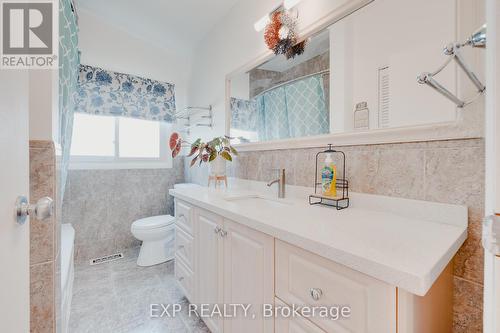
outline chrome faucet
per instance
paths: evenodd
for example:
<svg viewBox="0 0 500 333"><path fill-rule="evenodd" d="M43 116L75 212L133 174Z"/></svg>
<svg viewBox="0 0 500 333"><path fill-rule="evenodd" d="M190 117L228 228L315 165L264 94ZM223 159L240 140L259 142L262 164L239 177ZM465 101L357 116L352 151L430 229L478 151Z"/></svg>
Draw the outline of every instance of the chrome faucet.
<svg viewBox="0 0 500 333"><path fill-rule="evenodd" d="M278 183L278 198L285 198L285 169L274 169L277 170L279 172L278 177L277 179L271 181L266 185L269 187L276 183Z"/></svg>

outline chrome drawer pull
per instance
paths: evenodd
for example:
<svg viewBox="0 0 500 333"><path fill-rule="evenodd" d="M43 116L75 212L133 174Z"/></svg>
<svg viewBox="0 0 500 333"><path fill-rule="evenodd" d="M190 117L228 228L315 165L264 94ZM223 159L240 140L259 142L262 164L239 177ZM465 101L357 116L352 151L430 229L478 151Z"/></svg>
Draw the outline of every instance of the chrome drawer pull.
<svg viewBox="0 0 500 333"><path fill-rule="evenodd" d="M313 300L317 301L322 297L323 293L321 289L319 288L311 288L310 290L310 294Z"/></svg>

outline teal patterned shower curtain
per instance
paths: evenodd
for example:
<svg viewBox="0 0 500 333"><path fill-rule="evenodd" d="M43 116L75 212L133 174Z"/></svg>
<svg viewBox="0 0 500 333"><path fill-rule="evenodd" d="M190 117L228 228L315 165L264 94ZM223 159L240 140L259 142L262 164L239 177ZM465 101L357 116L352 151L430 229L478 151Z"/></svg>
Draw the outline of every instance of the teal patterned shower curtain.
<svg viewBox="0 0 500 333"><path fill-rule="evenodd" d="M324 90L323 79L321 75L316 75L295 82L284 87L286 99L290 137L294 138L314 135L325 134L329 132L329 113L326 106Z"/></svg>
<svg viewBox="0 0 500 333"><path fill-rule="evenodd" d="M60 187L60 200L62 201L64 194L70 155L73 121L77 91L77 82L79 66L78 35L77 17L72 0L60 0L59 3L59 137L62 155L60 169L61 174Z"/></svg>
<svg viewBox="0 0 500 333"><path fill-rule="evenodd" d="M329 112L326 105L323 80L322 75L315 75L272 89L261 94L256 97L256 103L259 121L259 140L263 141L307 136L325 134L329 132Z"/></svg>

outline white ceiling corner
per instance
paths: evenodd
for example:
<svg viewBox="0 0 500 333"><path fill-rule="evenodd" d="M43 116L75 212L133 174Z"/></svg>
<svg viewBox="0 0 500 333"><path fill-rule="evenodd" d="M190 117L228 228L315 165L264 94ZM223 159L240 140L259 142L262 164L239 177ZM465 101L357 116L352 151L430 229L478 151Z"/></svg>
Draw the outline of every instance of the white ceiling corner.
<svg viewBox="0 0 500 333"><path fill-rule="evenodd" d="M156 0L77 0L77 8L88 11L98 18L134 36L163 49L174 50L178 53L191 54L205 35L239 0Z"/></svg>

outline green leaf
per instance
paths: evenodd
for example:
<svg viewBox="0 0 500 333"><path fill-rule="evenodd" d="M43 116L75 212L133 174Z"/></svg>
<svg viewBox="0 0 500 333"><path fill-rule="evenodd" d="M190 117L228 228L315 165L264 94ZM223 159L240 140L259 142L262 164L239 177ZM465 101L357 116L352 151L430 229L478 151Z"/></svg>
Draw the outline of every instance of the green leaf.
<svg viewBox="0 0 500 333"><path fill-rule="evenodd" d="M193 147L197 147L199 146L201 142L201 138L199 138L190 146Z"/></svg>
<svg viewBox="0 0 500 333"><path fill-rule="evenodd" d="M190 164L190 167L192 167L196 162L198 158L198 156L197 156L193 158Z"/></svg>
<svg viewBox="0 0 500 333"><path fill-rule="evenodd" d="M221 151L221 155L220 153L221 157L222 157L228 161L232 161L232 157L231 156L227 151L223 151L222 153Z"/></svg>
<svg viewBox="0 0 500 333"><path fill-rule="evenodd" d="M220 138L215 138L210 142L212 143L211 146L215 147L220 145L221 143L221 142Z"/></svg>
<svg viewBox="0 0 500 333"><path fill-rule="evenodd" d="M216 159L217 155L217 152L216 151L212 151L209 158L209 162L210 162Z"/></svg>
<svg viewBox="0 0 500 333"><path fill-rule="evenodd" d="M233 154L237 156L238 154L237 150L233 147L231 146L230 145L230 149Z"/></svg>

